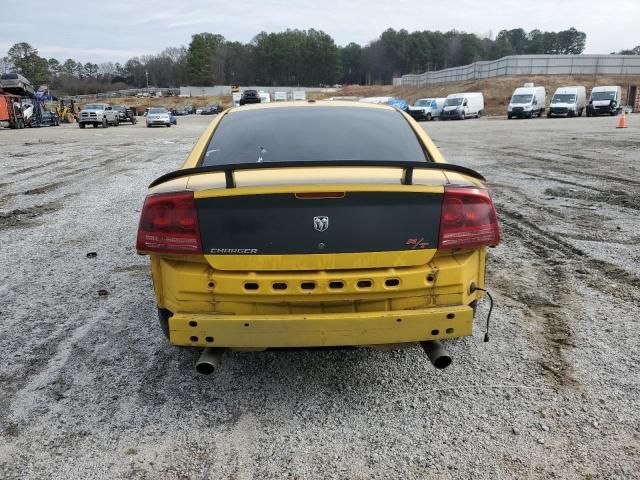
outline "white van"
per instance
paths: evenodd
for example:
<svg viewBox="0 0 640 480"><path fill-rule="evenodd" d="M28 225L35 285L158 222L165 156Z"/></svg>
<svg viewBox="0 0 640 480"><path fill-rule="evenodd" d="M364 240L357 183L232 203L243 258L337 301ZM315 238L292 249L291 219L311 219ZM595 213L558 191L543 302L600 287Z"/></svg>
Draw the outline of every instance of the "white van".
<svg viewBox="0 0 640 480"><path fill-rule="evenodd" d="M478 92L471 92L467 93L458 93L447 96L442 108L440 115L440 120L455 119L459 119L463 120L468 117L474 117L479 118L484 109L484 98L482 93Z"/></svg>
<svg viewBox="0 0 640 480"><path fill-rule="evenodd" d="M544 87L537 87L532 83L527 83L522 87L516 88L509 103L507 115L509 120L514 117L523 118L531 118L535 116L539 117L545 112L546 102L546 91Z"/></svg>
<svg viewBox="0 0 640 480"><path fill-rule="evenodd" d="M274 101L277 102L283 101L287 101L287 92L285 91L278 91L274 92Z"/></svg>
<svg viewBox="0 0 640 480"><path fill-rule="evenodd" d="M261 101L261 103L270 103L271 101L270 95L268 92L260 91L259 94Z"/></svg>
<svg viewBox="0 0 640 480"><path fill-rule="evenodd" d="M584 110L586 106L586 90L584 86L571 86L569 87L561 87L557 89L552 98L547 115L549 117L556 115L566 115L570 117L577 116L582 116Z"/></svg>
<svg viewBox="0 0 640 480"><path fill-rule="evenodd" d="M417 100L414 105L409 107L409 113L416 121L425 120L429 121L439 117L442 109L447 98L423 98Z"/></svg>
<svg viewBox="0 0 640 480"><path fill-rule="evenodd" d="M608 114L613 116L622 112L622 90L620 86L599 86L592 89L590 99L587 108L587 116L595 115Z"/></svg>

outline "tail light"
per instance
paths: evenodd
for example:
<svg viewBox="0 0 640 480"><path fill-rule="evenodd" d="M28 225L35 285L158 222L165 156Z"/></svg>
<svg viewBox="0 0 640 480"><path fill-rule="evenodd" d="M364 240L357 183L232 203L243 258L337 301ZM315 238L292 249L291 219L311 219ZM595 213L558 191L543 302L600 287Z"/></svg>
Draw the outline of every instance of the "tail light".
<svg viewBox="0 0 640 480"><path fill-rule="evenodd" d="M440 228L439 249L449 249L468 248L499 244L500 236L496 212L491 198L486 190L478 188L458 187L445 187L442 209Z"/></svg>
<svg viewBox="0 0 640 480"><path fill-rule="evenodd" d="M193 192L174 193L151 195L145 199L140 221L137 238L137 250L148 252L188 254L202 254L198 221Z"/></svg>

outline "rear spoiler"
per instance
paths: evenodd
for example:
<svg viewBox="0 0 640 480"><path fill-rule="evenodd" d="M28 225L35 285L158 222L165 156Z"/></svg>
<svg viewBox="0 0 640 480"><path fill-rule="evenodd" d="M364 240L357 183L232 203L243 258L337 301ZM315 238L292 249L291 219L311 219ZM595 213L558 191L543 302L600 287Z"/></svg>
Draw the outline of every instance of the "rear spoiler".
<svg viewBox="0 0 640 480"><path fill-rule="evenodd" d="M298 168L321 167L394 167L403 169L402 184L412 186L414 169L438 170L460 173L483 181L487 181L481 174L470 168L458 165L446 163L417 161L383 161L361 160L322 160L320 161L294 161L215 165L181 169L166 174L154 180L149 186L150 188L170 180L202 173L225 172L226 188L235 188L234 172L241 170L257 170L273 168Z"/></svg>

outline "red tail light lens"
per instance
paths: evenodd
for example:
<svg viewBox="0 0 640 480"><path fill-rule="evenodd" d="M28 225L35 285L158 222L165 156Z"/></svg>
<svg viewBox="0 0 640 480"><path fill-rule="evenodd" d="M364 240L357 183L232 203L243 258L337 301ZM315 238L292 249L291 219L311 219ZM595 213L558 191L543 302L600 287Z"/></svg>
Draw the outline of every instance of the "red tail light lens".
<svg viewBox="0 0 640 480"><path fill-rule="evenodd" d="M202 254L196 207L193 192L174 193L151 195L145 199L140 221L137 238L137 251L188 254Z"/></svg>
<svg viewBox="0 0 640 480"><path fill-rule="evenodd" d="M492 201L487 191L479 188L455 187L445 187L441 217L439 245L439 249L447 249L470 248L498 244L500 240L499 228L495 209Z"/></svg>

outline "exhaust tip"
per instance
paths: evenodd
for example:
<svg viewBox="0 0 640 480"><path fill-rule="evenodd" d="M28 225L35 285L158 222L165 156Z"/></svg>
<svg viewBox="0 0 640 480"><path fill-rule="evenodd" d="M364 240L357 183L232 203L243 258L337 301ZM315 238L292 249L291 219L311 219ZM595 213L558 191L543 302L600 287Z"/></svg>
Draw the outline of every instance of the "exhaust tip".
<svg viewBox="0 0 640 480"><path fill-rule="evenodd" d="M204 349L201 354L195 366L197 372L203 375L210 375L214 373L219 367L221 363L221 359L224 349L218 348L209 348Z"/></svg>
<svg viewBox="0 0 640 480"><path fill-rule="evenodd" d="M215 369L214 365L211 364L206 362L201 362L196 364L196 371L201 374L204 375L210 375L214 373Z"/></svg>
<svg viewBox="0 0 640 480"><path fill-rule="evenodd" d="M421 346L427 355L429 359L436 369L445 369L453 362L451 357L439 341L435 340L428 341L420 342Z"/></svg>
<svg viewBox="0 0 640 480"><path fill-rule="evenodd" d="M444 369L448 367L451 363L452 361L451 357L447 355L443 355L433 360L432 363L437 369Z"/></svg>

